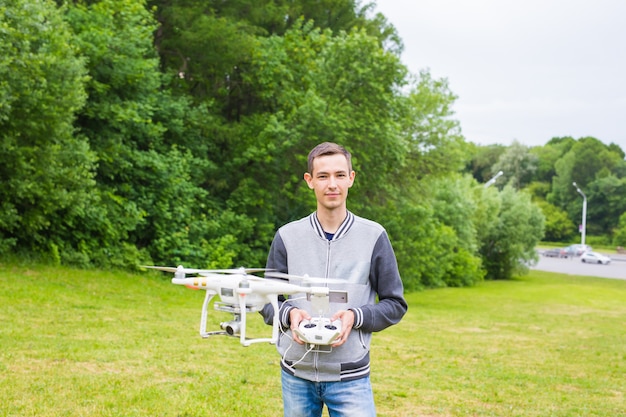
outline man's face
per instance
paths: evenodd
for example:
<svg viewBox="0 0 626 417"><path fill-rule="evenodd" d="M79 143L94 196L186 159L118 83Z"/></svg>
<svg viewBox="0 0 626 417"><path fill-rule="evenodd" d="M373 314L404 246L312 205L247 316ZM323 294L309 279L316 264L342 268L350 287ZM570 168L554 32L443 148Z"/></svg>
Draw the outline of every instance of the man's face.
<svg viewBox="0 0 626 417"><path fill-rule="evenodd" d="M304 173L304 178L310 188L314 190L318 204L318 209L323 208L330 210L345 207L349 188L353 185L355 175L355 171L349 171L348 161L343 154L334 154L317 157L313 160L313 173Z"/></svg>

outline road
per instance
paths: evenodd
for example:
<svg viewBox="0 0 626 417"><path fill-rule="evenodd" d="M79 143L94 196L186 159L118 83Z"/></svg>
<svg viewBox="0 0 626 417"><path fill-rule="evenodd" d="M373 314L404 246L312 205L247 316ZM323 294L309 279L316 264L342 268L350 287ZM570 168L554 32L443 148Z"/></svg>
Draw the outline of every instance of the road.
<svg viewBox="0 0 626 417"><path fill-rule="evenodd" d="M539 260L537 264L531 267L531 269L575 275L620 279L626 279L626 256L622 255L609 255L612 259L611 263L607 265L590 264L581 262L580 257L568 258L564 258L548 257L539 255Z"/></svg>

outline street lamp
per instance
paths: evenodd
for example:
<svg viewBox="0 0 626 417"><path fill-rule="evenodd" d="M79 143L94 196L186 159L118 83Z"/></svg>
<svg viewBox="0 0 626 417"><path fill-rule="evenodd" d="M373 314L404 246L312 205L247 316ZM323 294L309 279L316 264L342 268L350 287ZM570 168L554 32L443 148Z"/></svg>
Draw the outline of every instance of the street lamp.
<svg viewBox="0 0 626 417"><path fill-rule="evenodd" d="M499 171L495 176L485 183L484 188L487 188L492 185L496 182L497 178L503 175L503 171Z"/></svg>
<svg viewBox="0 0 626 417"><path fill-rule="evenodd" d="M573 186L576 187L577 192L583 197L582 219L582 227L581 244L585 246L586 226L586 218L587 204L587 200L586 196L581 189L577 186L576 182L573 182Z"/></svg>

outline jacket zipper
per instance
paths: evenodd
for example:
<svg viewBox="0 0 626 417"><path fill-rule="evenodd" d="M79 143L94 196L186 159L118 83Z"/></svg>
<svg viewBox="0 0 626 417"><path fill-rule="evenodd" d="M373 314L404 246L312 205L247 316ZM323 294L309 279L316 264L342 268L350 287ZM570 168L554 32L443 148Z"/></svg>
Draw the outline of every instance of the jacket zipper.
<svg viewBox="0 0 626 417"><path fill-rule="evenodd" d="M325 278L329 278L330 267L331 249L331 241L327 241L327 252L325 274ZM318 383L320 381L319 374L319 365L318 367L319 353L315 351L314 356L314 364L313 364L315 371L315 378Z"/></svg>
<svg viewBox="0 0 626 417"><path fill-rule="evenodd" d="M330 270L331 250L331 241L327 241L327 248L326 267L325 278L329 278Z"/></svg>

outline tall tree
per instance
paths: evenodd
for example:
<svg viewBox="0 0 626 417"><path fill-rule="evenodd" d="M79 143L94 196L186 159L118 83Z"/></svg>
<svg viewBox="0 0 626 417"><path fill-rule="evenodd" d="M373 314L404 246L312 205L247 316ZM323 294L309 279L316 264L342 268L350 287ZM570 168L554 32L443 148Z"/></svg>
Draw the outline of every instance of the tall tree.
<svg viewBox="0 0 626 417"><path fill-rule="evenodd" d="M621 153L614 148L609 147L593 137L586 137L578 140L572 145L569 151L556 161L555 166L556 174L552 182L552 190L548 197L549 202L567 211L570 219L576 224L580 224L580 216L583 200L573 185L573 181L585 192L591 204L590 192L594 182L603 178L611 176L613 172L618 173L623 165ZM614 217L613 224L617 221L617 213L610 214L606 210L607 205L594 205L594 215L599 219ZM606 228L601 226L596 230L607 232Z"/></svg>
<svg viewBox="0 0 626 417"><path fill-rule="evenodd" d="M545 233L543 239L550 242L567 242L573 238L577 229L574 223L568 216L567 212L545 201L540 201L536 203L538 207L540 207L545 218Z"/></svg>
<svg viewBox="0 0 626 417"><path fill-rule="evenodd" d="M605 176L614 170L623 159L623 154L614 152L606 145L597 139L592 137L585 137L579 139L574 145L571 150L575 156L572 178L578 184L583 187L595 180L599 176Z"/></svg>
<svg viewBox="0 0 626 417"><path fill-rule="evenodd" d="M521 189L531 181L533 175L537 168L537 157L529 151L529 147L523 145L517 141L514 141L499 158L493 168L495 172L503 171L503 182L509 184L519 191Z"/></svg>
<svg viewBox="0 0 626 417"><path fill-rule="evenodd" d="M80 113L76 124L82 135L88 138L98 158L97 181L101 196L100 206L106 210L106 217L112 226L94 232L106 234L106 239L125 242L117 246L142 250L144 258L151 258L158 262L207 259L206 253L196 247L209 239L206 214L202 211L214 209L207 193L194 182L193 168L203 169L207 164L193 156L193 152L207 151L208 146L185 139L186 134L197 140L199 136L182 125L198 117L185 100L173 97L165 90L157 54L153 47L153 33L157 24L142 3L131 0L102 0L89 5L79 3L69 8L66 16L76 35L75 42L84 56L88 58L89 81L87 87L89 99Z"/></svg>
<svg viewBox="0 0 626 417"><path fill-rule="evenodd" d="M568 151L569 151L575 142L573 138L569 137L567 138L554 138L545 145L532 147L529 151L536 158L537 164L537 168L532 177L533 181L548 183L551 183L552 179L556 174L555 169L555 162L559 159Z"/></svg>
<svg viewBox="0 0 626 417"><path fill-rule="evenodd" d="M620 215L618 225L614 231L613 240L613 244L622 248L626 247L626 211Z"/></svg>
<svg viewBox="0 0 626 417"><path fill-rule="evenodd" d="M493 168L501 155L505 152L506 148L505 146L496 144L483 146L474 144L469 144L469 149L470 159L467 163L467 169L478 182L485 183L491 179L498 171Z"/></svg>
<svg viewBox="0 0 626 417"><path fill-rule="evenodd" d="M491 206L492 211L496 206L498 211L492 212L491 218L485 220L489 223L483 223L483 227L478 227L481 245L480 250L483 260L487 279L507 279L525 272L528 268L528 263L536 260L535 245L542 239L544 232L544 217L540 209L532 203L529 195L523 192L516 192L512 186L506 186L502 191L498 193L499 203ZM485 201L490 201L489 194L496 192L494 188L485 189Z"/></svg>
<svg viewBox="0 0 626 417"><path fill-rule="evenodd" d="M457 97L450 91L447 79L435 79L426 71L421 71L417 80L413 80L403 109L400 128L407 145L408 156L406 165L408 169L406 174L413 181L428 175L440 175L446 173L461 171L466 163L469 146L465 143L458 120L454 119L453 105Z"/></svg>
<svg viewBox="0 0 626 417"><path fill-rule="evenodd" d="M626 178L618 178L612 174L607 176L598 178L586 187L586 192L588 199L587 219L586 223L590 234L610 236L618 225L619 219L622 213L626 212ZM581 203L574 205L581 210Z"/></svg>
<svg viewBox="0 0 626 417"><path fill-rule="evenodd" d="M73 124L76 112L83 106L86 97L84 86L86 72L83 59L77 54L70 31L54 3L50 1L7 0L0 4L0 232L0 253L12 246L50 253L58 258L60 249L72 236L74 227L78 226L97 203L92 193L95 185L93 178L94 157L86 140L74 135Z"/></svg>

